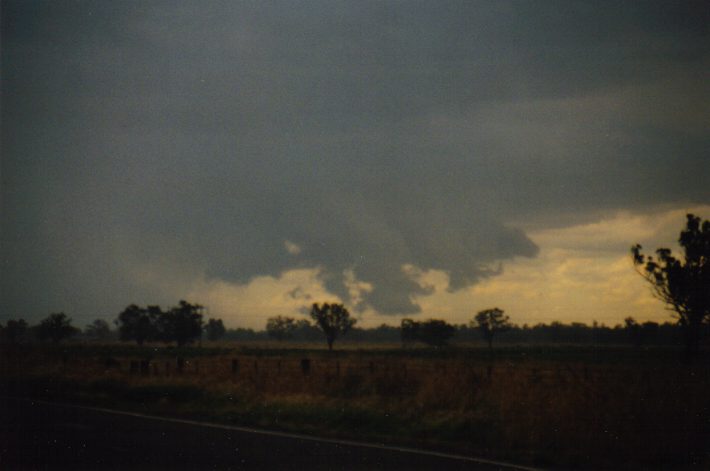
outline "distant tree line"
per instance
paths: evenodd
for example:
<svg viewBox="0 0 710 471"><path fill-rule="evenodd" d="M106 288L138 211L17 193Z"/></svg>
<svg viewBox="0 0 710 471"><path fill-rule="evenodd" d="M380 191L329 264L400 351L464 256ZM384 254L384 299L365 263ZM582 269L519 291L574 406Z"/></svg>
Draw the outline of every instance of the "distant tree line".
<svg viewBox="0 0 710 471"><path fill-rule="evenodd" d="M11 344L18 343L24 343L36 341L58 343L64 340L75 336L80 333L80 330L71 325L71 319L64 312L51 314L36 325L31 326L23 319L10 319L4 325L0 323L0 341Z"/></svg>
<svg viewBox="0 0 710 471"><path fill-rule="evenodd" d="M8 344L36 342L45 342L58 343L68 339L84 341L134 341L142 346L145 342L156 342L175 343L180 347L202 338L203 331L208 340L218 340L224 337L226 329L221 319L209 319L206 323L203 321L202 306L181 300L178 305L167 310L155 305L144 308L131 304L120 313L114 322L117 330L112 330L110 324L105 319L96 319L82 330L72 325L72 319L62 312L51 314L36 325L31 326L23 319L10 319L4 325L0 322L0 342Z"/></svg>
<svg viewBox="0 0 710 471"><path fill-rule="evenodd" d="M662 345L684 345L684 328L676 323L638 322L629 316L622 324L611 326L595 323L591 325L576 322L568 323L557 322L519 325L510 324L496 334L494 343L503 345L522 344L632 345L637 346ZM400 343L405 346L422 345L436 346L444 338L444 343L439 345L468 343L489 343L476 323L460 324L449 324L442 320L414 321L410 319L398 326L385 324L370 328L352 327L340 341L347 343ZM119 339L120 331L112 329L105 320L97 319L82 330L72 327L70 318L60 313L32 326L22 319L12 319L0 324L0 340L4 343L22 343L42 341L53 343L68 339L90 341L111 341ZM285 317L286 330L278 334L272 329L257 330L249 328L226 328L220 319L211 319L202 326L206 339L243 342L274 340L291 343L310 343L323 341L324 333L308 320ZM162 334L158 334L149 326L150 336L137 337L130 335L123 340L138 342L138 338L142 338L144 342L178 342ZM422 325L430 326L412 336L410 322L420 329ZM433 339L426 339L426 331L446 333L435 335ZM710 339L710 326L705 325L704 340ZM200 338L195 328L191 341Z"/></svg>
<svg viewBox="0 0 710 471"><path fill-rule="evenodd" d="M154 305L144 308L131 304L121 312L115 322L118 327L120 341L135 341L139 346L148 341L158 341L168 343L174 342L180 347L201 338L204 324L202 311L203 307L198 304L194 304L181 300L178 305L165 311L160 306ZM215 321L211 320L209 333L212 335L216 328Z"/></svg>
<svg viewBox="0 0 710 471"><path fill-rule="evenodd" d="M638 322L630 316L622 324L607 326L595 322L591 325L577 322L568 323L554 322L548 324L540 323L531 326L512 324L502 310L495 308L482 311L469 324L450 324L442 320L432 319L420 321L404 318L399 326L383 324L373 328L361 328L350 325L341 341L352 344L399 343L403 346L426 345L438 348L451 344L470 344L483 343L491 347L493 343L507 345L537 344L604 345L633 345L638 347L655 345L680 346L685 344L685 327L676 323ZM85 341L134 341L139 344L147 342L163 342L184 345L200 338L202 333L211 341L219 340L241 342L274 340L293 343L311 343L324 341L324 332L315 322L286 316L268 318L264 331L247 328L225 328L221 319L210 319L204 324L200 306L182 301L178 306L165 311L156 306L142 308L132 304L122 311L115 323L118 329L112 330L108 322L99 318L81 330L72 326L72 320L64 313L51 314L36 325L29 325L24 319L11 319L0 325L0 343L57 342L69 339ZM710 341L710 325L703 324L702 338Z"/></svg>
<svg viewBox="0 0 710 471"><path fill-rule="evenodd" d="M451 324L439 319L419 321L404 318L399 326L385 324L370 328L352 327L342 341L346 343L400 343L404 346L425 345L442 348L448 344L483 343L491 347L495 344L570 344L593 345L633 345L637 346L652 345L683 345L684 340L682 327L674 323L638 322L629 316L622 324L610 326L594 322L590 325L578 322L566 323L558 322L516 325L497 307L479 312L469 324ZM232 341L263 341L271 339L283 342L306 343L323 340L323 332L306 319L278 316L268 319L265 330L246 328L227 329L224 339ZM710 337L710 326L704 326L707 332Z"/></svg>
<svg viewBox="0 0 710 471"><path fill-rule="evenodd" d="M403 319L399 327L384 324L374 328L356 328L356 321L342 304L333 303L313 304L310 311L310 320L279 316L268 318L264 331L242 328L227 330L220 318L203 321L202 306L181 300L178 305L165 311L157 305L142 307L132 304L121 312L115 322L120 340L133 341L141 345L149 341L174 342L180 347L201 338L204 331L209 340L255 341L271 338L281 341L314 342L324 337L330 350L336 340L348 334L349 341L362 343L401 342L404 347L419 343L441 348L452 342L477 342L482 340L492 349L493 341L511 344L573 344L685 345L689 355L693 355L710 339L710 222L688 213L685 228L681 231L678 242L683 251L683 256L674 256L668 248L657 248L655 256L643 254L641 245L637 244L631 248L632 259L638 271L651 285L654 295L675 311L676 323L639 322L628 316L623 324L610 327L594 322L591 326L581 323L564 324L560 322L520 326L513 324L500 308L482 310L467 324L453 325L439 319L420 321ZM116 334L105 320L97 319L82 331L72 325L71 318L62 312L51 314L33 327L22 319L11 319L0 325L0 341L4 343L19 343L35 341L59 342L74 337L102 341L113 339Z"/></svg>

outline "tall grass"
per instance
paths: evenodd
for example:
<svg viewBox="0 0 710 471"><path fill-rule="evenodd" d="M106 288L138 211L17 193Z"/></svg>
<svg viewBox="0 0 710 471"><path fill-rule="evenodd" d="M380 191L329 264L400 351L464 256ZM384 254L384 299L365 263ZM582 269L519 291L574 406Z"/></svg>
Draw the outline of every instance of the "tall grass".
<svg viewBox="0 0 710 471"><path fill-rule="evenodd" d="M14 384L15 392L73 399L166 414L177 414L203 419L327 435L440 448L466 453L516 460L524 463L571 468L647 467L661 469L709 465L710 439L710 369L706 361L690 365L679 362L679 353L666 350L543 348L510 348L492 352L481 349L441 351L396 349L375 351L351 350L331 354L317 348L280 350L272 347L264 349L213 350L206 356L177 351L77 349L69 352L29 350L4 363L0 370L7 384ZM149 370L131 373L130 364L151 357ZM177 356L185 358L183 373L177 373ZM302 359L310 360L310 371L303 372Z"/></svg>

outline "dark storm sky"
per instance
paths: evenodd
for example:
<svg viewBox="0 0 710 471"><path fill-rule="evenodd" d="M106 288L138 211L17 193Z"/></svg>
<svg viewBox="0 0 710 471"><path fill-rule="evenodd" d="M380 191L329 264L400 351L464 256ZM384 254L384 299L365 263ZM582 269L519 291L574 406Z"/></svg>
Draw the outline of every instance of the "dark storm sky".
<svg viewBox="0 0 710 471"><path fill-rule="evenodd" d="M535 257L538 250L524 230L593 220L605 211L649 212L659 207L710 202L710 33L710 5L706 2L565 2L436 2L2 1L2 58L1 265L0 320L22 316L34 320L61 309L83 320L114 314L129 303L175 303L183 294L177 289L167 297L134 276L133 266L147 266L168 276L199 277L244 284L257 275L277 275L289 269L318 267L326 289L348 302L342 271L352 269L358 279L374 286L361 305L384 314L412 314L420 309L413 296L427 293L400 268L405 264L448 272L452 291L494 275L512 257Z"/></svg>

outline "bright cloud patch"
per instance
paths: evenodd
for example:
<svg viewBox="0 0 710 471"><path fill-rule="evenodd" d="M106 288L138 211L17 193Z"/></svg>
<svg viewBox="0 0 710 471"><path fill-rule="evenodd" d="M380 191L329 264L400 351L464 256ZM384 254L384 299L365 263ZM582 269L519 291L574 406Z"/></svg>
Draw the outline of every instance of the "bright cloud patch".
<svg viewBox="0 0 710 471"><path fill-rule="evenodd" d="M528 235L540 248L539 256L534 259L521 258L507 264L502 275L488 279L466 290L454 294L446 292L448 281L446 274L439 271L419 272L416 277L421 284L435 287L433 295L417 298L424 312L429 317L443 317L458 323L468 322L478 310L496 306L503 309L519 324L558 321L569 322L573 321L590 323L595 320L610 325L621 323L625 317L631 316L639 320L670 321L670 314L663 304L654 298L645 282L635 271L628 252L631 245L639 242L651 251L662 246L677 250L676 240L685 220L685 213L710 214L710 205L693 208L670 210L651 215L634 215L623 212L594 223L533 232Z"/></svg>

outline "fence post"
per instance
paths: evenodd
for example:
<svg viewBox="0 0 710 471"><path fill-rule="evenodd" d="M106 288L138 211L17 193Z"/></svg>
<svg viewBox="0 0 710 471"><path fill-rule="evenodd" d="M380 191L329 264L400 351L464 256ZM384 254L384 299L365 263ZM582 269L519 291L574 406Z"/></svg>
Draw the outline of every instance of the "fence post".
<svg viewBox="0 0 710 471"><path fill-rule="evenodd" d="M236 376L238 374L239 370L239 360L237 359L232 359L231 368L232 374Z"/></svg>

